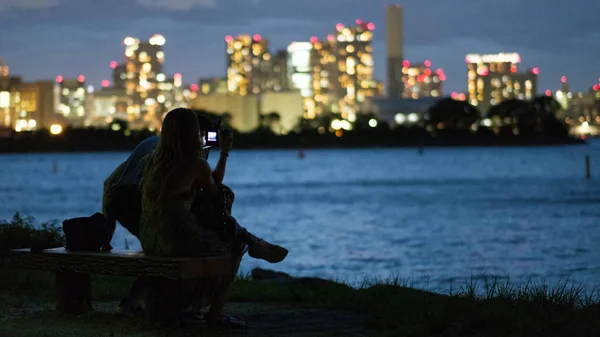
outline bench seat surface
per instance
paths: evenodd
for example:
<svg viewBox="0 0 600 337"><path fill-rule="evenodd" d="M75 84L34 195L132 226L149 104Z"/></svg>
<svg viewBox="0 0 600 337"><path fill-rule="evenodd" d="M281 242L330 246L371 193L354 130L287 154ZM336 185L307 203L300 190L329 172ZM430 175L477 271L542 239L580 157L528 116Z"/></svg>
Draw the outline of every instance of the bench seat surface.
<svg viewBox="0 0 600 337"><path fill-rule="evenodd" d="M49 271L58 271L127 276L149 276L164 277L170 279L192 279L232 275L232 259L226 255L210 255L186 258L173 258L150 256L145 256L143 252L131 250L119 250L115 249L110 252L72 252L62 248L47 249L34 253L27 249L12 250L8 256L10 265L16 268L22 268L37 269Z"/></svg>

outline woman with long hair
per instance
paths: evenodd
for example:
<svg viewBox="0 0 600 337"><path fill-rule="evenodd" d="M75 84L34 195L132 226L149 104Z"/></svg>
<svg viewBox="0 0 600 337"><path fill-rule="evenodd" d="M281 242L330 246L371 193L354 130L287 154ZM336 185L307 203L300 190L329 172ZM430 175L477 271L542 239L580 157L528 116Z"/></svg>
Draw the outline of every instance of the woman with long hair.
<svg viewBox="0 0 600 337"><path fill-rule="evenodd" d="M204 304L210 303L210 309L206 317L208 326L245 327L246 323L235 319L222 313L230 288L242 255L240 251L233 255L231 244L220 240L217 232L207 227L201 226L191 210L192 205L197 192L201 191L217 196L218 188L211 175L211 169L203 154L204 138L195 113L190 109L178 108L168 112L163 122L160 140L155 150L148 156L146 166L140 184L142 191L142 211L140 225L140 240L144 252L149 255L176 257L183 257L213 253L231 254L234 259L234 276L230 279L224 279L211 283L213 287L203 293ZM232 143L232 136L220 137L220 150L228 153Z"/></svg>

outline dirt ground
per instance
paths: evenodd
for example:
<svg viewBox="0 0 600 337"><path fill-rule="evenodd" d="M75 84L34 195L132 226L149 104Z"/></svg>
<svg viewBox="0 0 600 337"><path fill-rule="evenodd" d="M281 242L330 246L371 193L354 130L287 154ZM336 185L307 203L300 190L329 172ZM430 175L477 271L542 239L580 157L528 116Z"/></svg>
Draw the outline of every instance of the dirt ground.
<svg viewBox="0 0 600 337"><path fill-rule="evenodd" d="M165 336L163 337L196 336L357 336L374 335L363 332L363 320L361 316L350 312L303 308L285 304L239 303L229 303L226 308L226 313L249 322L250 327L246 330L208 330L201 324L168 329L148 328L144 322L121 316L115 316L112 312L118 302L95 302L93 312L79 317L62 314L55 311L52 303L34 304L8 298L0 298L0 337L95 337L99 336L118 337Z"/></svg>

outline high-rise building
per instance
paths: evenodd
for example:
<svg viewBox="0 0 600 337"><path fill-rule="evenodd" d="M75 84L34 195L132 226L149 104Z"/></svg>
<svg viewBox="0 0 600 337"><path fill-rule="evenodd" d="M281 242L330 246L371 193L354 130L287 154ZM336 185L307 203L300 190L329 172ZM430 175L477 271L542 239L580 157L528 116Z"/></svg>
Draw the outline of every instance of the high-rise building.
<svg viewBox="0 0 600 337"><path fill-rule="evenodd" d="M59 86L53 81L40 81L32 83L23 83L20 87L20 99L17 105L17 116L15 122L15 131L26 131L44 129L49 129L54 125L61 125L61 130L64 120L59 112L60 101L59 90Z"/></svg>
<svg viewBox="0 0 600 337"><path fill-rule="evenodd" d="M239 35L235 37L229 35L225 37L226 47L227 69L227 77L228 91L243 96L250 94L258 94L267 89L267 85L270 71L270 64L271 56L268 50L268 41L258 34L253 36L245 35Z"/></svg>
<svg viewBox="0 0 600 337"><path fill-rule="evenodd" d="M288 60L287 64L288 66L287 71L291 88L300 91L300 95L304 98L304 110L307 118L315 118L315 108L313 84L313 76L312 63L311 59L313 46L312 42L293 42L287 47Z"/></svg>
<svg viewBox="0 0 600 337"><path fill-rule="evenodd" d="M517 65L521 62L521 58L519 54L515 53L488 54L487 55L471 54L467 55L466 60L468 71L468 101L473 105L478 107L482 114L486 114L490 107L508 99L523 99L527 100L531 99L535 96L537 88L537 76L539 72L539 68L532 68L529 72L518 73Z"/></svg>
<svg viewBox="0 0 600 337"><path fill-rule="evenodd" d="M0 76L0 128L9 128L14 129L17 114L17 110L20 100L20 88L22 84L22 78L14 76Z"/></svg>
<svg viewBox="0 0 600 337"><path fill-rule="evenodd" d="M125 87L125 93L133 98L133 106L128 109L129 121L143 117L150 122L156 122L156 118L165 110L165 106L157 101L160 94L159 83L165 81L166 78L163 72L163 66L165 58L163 47L166 41L164 37L159 34L155 34L147 41L141 43L139 39L131 37L126 37L123 42L125 46L125 68L126 72Z"/></svg>
<svg viewBox="0 0 600 337"><path fill-rule="evenodd" d="M442 84L446 79L443 69L439 68L434 70L431 67L431 61L426 60L422 63L415 63L411 64L407 59L403 61L401 71L402 75L401 79L403 83L402 99L418 99L426 97L440 97L442 94Z"/></svg>
<svg viewBox="0 0 600 337"><path fill-rule="evenodd" d="M271 69L269 79L270 82L268 86L271 89L275 91L286 91L290 89L288 74L288 69L287 65L288 59L288 54L287 50L279 50L275 53L274 53L271 59Z"/></svg>
<svg viewBox="0 0 600 337"><path fill-rule="evenodd" d="M116 61L112 61L110 64L111 70L112 68L113 87L116 88L121 89L125 89L126 85L127 77L127 69L126 64L121 63L121 64L117 63Z"/></svg>
<svg viewBox="0 0 600 337"><path fill-rule="evenodd" d="M338 70L338 81L340 93L340 100L339 107L343 117L355 115L360 109L360 105L366 102L367 98L376 96L377 90L377 84L373 77L373 52L372 43L375 26L372 22L367 22L357 19L355 26L346 27L341 23L336 24L336 54Z"/></svg>
<svg viewBox="0 0 600 337"><path fill-rule="evenodd" d="M313 72L313 85L315 109L315 114L317 115L328 112L338 112L339 86L337 79L339 78L336 59L336 41L334 36L330 34L326 40L320 41L315 37L310 38L313 45L311 60L311 64Z"/></svg>
<svg viewBox="0 0 600 337"><path fill-rule="evenodd" d="M386 6L386 32L387 76L387 97L392 98L402 98L404 91L402 78L403 76L402 71L404 58L403 43L403 10L401 6L399 4Z"/></svg>
<svg viewBox="0 0 600 337"><path fill-rule="evenodd" d="M85 87L85 77L81 75L76 79L67 79L60 76L57 77L57 81L60 100L59 111L65 118L67 124L75 126L83 126L86 113L86 101L87 91Z"/></svg>

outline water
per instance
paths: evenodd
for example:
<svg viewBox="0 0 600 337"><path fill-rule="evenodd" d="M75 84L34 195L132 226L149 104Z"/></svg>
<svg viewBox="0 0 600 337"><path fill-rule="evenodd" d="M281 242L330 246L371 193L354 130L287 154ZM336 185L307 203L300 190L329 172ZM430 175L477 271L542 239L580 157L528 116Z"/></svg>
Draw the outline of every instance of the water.
<svg viewBox="0 0 600 337"><path fill-rule="evenodd" d="M241 269L246 272L256 266L281 270L297 276L317 276L356 282L365 278L399 276L415 286L440 291L458 287L473 277L509 276L514 281L544 280L552 285L567 277L591 290L600 282L600 145L597 141L587 146L500 148L466 148L426 149L422 157L414 149L338 150L307 150L305 159L299 161L294 150L269 150L235 151L230 155L225 182L237 193L233 212L240 222L256 234L291 249L288 258L277 266L245 257ZM0 218L8 219L17 211L44 220L86 216L100 210L103 179L129 154L125 153L84 153L80 154L34 154L0 155ZM139 248L138 241L119 226L112 245L123 248L127 239L130 249ZM584 156L591 154L592 180L585 180ZM210 161L214 165L217 158L214 153Z"/></svg>

